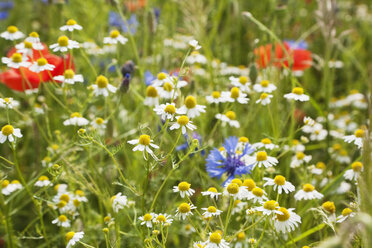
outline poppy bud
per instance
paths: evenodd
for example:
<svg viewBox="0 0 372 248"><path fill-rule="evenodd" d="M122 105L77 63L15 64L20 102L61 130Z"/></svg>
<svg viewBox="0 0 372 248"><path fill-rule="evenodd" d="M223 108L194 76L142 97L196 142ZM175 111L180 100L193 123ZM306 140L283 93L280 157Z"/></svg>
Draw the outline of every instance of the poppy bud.
<svg viewBox="0 0 372 248"><path fill-rule="evenodd" d="M128 91L130 82L130 74L128 73L126 73L124 77L120 86L120 91L124 93L126 93Z"/></svg>

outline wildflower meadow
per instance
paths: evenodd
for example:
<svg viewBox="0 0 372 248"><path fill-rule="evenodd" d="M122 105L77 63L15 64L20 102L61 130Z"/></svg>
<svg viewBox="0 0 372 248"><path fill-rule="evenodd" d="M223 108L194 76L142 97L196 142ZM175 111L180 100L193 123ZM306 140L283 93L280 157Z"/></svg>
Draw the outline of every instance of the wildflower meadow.
<svg viewBox="0 0 372 248"><path fill-rule="evenodd" d="M55 247L116 248L122 247L203 248L314 247L327 248L372 247L372 138L370 126L372 119L371 101L372 83L372 1L365 0L109 0L0 0L0 247L51 248Z"/></svg>

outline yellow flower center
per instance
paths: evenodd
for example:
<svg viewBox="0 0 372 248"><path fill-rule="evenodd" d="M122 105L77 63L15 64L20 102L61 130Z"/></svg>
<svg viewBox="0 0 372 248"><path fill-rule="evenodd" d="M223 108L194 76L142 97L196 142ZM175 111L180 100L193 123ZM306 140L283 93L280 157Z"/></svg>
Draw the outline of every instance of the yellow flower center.
<svg viewBox="0 0 372 248"><path fill-rule="evenodd" d="M75 233L76 232L68 232L65 236L66 241L68 242L69 241L74 237Z"/></svg>
<svg viewBox="0 0 372 248"><path fill-rule="evenodd" d="M68 44L69 40L67 36L61 36L57 39L59 40L57 41L60 47L64 47L68 46Z"/></svg>
<svg viewBox="0 0 372 248"><path fill-rule="evenodd" d="M234 207L237 207L240 202L241 204L241 200L235 200L233 204Z"/></svg>
<svg viewBox="0 0 372 248"><path fill-rule="evenodd" d="M51 146L52 150L56 151L57 150L59 149L59 145L55 144L52 144Z"/></svg>
<svg viewBox="0 0 372 248"><path fill-rule="evenodd" d="M13 134L14 129L12 125L7 125L3 126L1 130L3 135L7 136Z"/></svg>
<svg viewBox="0 0 372 248"><path fill-rule="evenodd" d="M240 76L239 79L239 83L243 84L243 85L247 83L248 81L248 77L244 76Z"/></svg>
<svg viewBox="0 0 372 248"><path fill-rule="evenodd" d="M151 221L152 217L152 215L150 214L145 214L143 218L145 222L146 221Z"/></svg>
<svg viewBox="0 0 372 248"><path fill-rule="evenodd" d="M260 83L261 86L264 87L268 87L269 83L269 81L267 80L262 80Z"/></svg>
<svg viewBox="0 0 372 248"><path fill-rule="evenodd" d="M69 195L65 194L63 194L60 196L60 200L62 201L69 202L70 198Z"/></svg>
<svg viewBox="0 0 372 248"><path fill-rule="evenodd" d="M109 216L105 216L104 218L104 222L106 222L106 223L110 221L111 219L111 217Z"/></svg>
<svg viewBox="0 0 372 248"><path fill-rule="evenodd" d="M178 189L181 191L186 191L190 189L191 184L190 184L186 182L182 182L178 184Z"/></svg>
<svg viewBox="0 0 372 248"><path fill-rule="evenodd" d="M274 183L277 185L284 185L286 180L284 176L278 175L274 178Z"/></svg>
<svg viewBox="0 0 372 248"><path fill-rule="evenodd" d="M108 84L108 80L105 76L101 75L97 77L96 82L97 86L100 88L106 88Z"/></svg>
<svg viewBox="0 0 372 248"><path fill-rule="evenodd" d="M162 80L166 79L167 76L166 73L162 72L158 74L157 77L158 80Z"/></svg>
<svg viewBox="0 0 372 248"><path fill-rule="evenodd" d="M227 117L231 120L235 120L236 119L236 115L235 112L231 111L227 111L225 115Z"/></svg>
<svg viewBox="0 0 372 248"><path fill-rule="evenodd" d="M364 130L360 129L357 129L354 134L356 137L361 138L364 136Z"/></svg>
<svg viewBox="0 0 372 248"><path fill-rule="evenodd" d="M117 38L120 34L121 33L117 30L114 30L110 32L110 37L113 38Z"/></svg>
<svg viewBox="0 0 372 248"><path fill-rule="evenodd" d="M189 118L186 116L181 116L177 119L177 123L181 125L182 126L183 126L189 123Z"/></svg>
<svg viewBox="0 0 372 248"><path fill-rule="evenodd" d="M306 192L311 192L315 190L313 189L315 189L313 185L309 184L304 184L303 186L303 190Z"/></svg>
<svg viewBox="0 0 372 248"><path fill-rule="evenodd" d="M218 192L216 188L215 187L211 187L206 191L216 193Z"/></svg>
<svg viewBox="0 0 372 248"><path fill-rule="evenodd" d="M164 112L171 114L174 114L176 111L175 107L172 105L170 104L166 106L164 110Z"/></svg>
<svg viewBox="0 0 372 248"><path fill-rule="evenodd" d="M17 180L13 180L12 179L11 184L19 184L21 183Z"/></svg>
<svg viewBox="0 0 372 248"><path fill-rule="evenodd" d="M24 47L27 49L32 49L33 48L33 44L31 42L25 41L24 42Z"/></svg>
<svg viewBox="0 0 372 248"><path fill-rule="evenodd" d="M164 83L163 88L165 91L170 92L174 89L173 88L172 84L169 83L169 82L165 82L167 83Z"/></svg>
<svg viewBox="0 0 372 248"><path fill-rule="evenodd" d="M216 98L220 98L221 95L219 91L213 91L212 93L212 97L218 99Z"/></svg>
<svg viewBox="0 0 372 248"><path fill-rule="evenodd" d="M266 161L267 159L267 153L264 151L260 151L258 152L257 152L256 156L256 160L259 161Z"/></svg>
<svg viewBox="0 0 372 248"><path fill-rule="evenodd" d="M2 183L2 188L4 188L8 186L10 182L8 181L10 180L4 180Z"/></svg>
<svg viewBox="0 0 372 248"><path fill-rule="evenodd" d="M64 78L67 79L73 79L73 78L75 74L73 70L69 69L67 69L64 73Z"/></svg>
<svg viewBox="0 0 372 248"><path fill-rule="evenodd" d="M233 194L237 194L239 192L239 188L238 184L234 183L230 183L227 187L227 189L228 193Z"/></svg>
<svg viewBox="0 0 372 248"><path fill-rule="evenodd" d="M342 214L343 216L347 216L351 214L353 211L349 208L345 208L344 210L343 208Z"/></svg>
<svg viewBox="0 0 372 248"><path fill-rule="evenodd" d="M241 138L240 136L238 142L246 143L250 141L249 140L247 137L242 136Z"/></svg>
<svg viewBox="0 0 372 248"><path fill-rule="evenodd" d="M95 120L96 124L101 125L105 122L104 121L102 118L98 118Z"/></svg>
<svg viewBox="0 0 372 248"><path fill-rule="evenodd" d="M66 202L62 200L63 201L60 201L57 205L58 208L64 208L62 207L66 206L67 202Z"/></svg>
<svg viewBox="0 0 372 248"><path fill-rule="evenodd" d="M4 100L6 103L10 103L10 98L4 98Z"/></svg>
<svg viewBox="0 0 372 248"><path fill-rule="evenodd" d="M50 179L46 176L41 176L41 178L40 176L38 180L41 181L47 181Z"/></svg>
<svg viewBox="0 0 372 248"><path fill-rule="evenodd" d="M158 222L165 222L166 220L166 219L164 215L158 215L156 219Z"/></svg>
<svg viewBox="0 0 372 248"><path fill-rule="evenodd" d="M269 200L271 201L266 201L263 206L265 209L270 210L274 210L280 205L274 200Z"/></svg>
<svg viewBox="0 0 372 248"><path fill-rule="evenodd" d="M237 240L239 241L243 241L245 238L245 233L243 232L239 232L237 236Z"/></svg>
<svg viewBox="0 0 372 248"><path fill-rule="evenodd" d="M75 193L76 195L81 196L85 196L85 193L81 190L76 190Z"/></svg>
<svg viewBox="0 0 372 248"><path fill-rule="evenodd" d="M260 99L263 100L267 98L268 96L268 94L267 93L263 93L260 95Z"/></svg>
<svg viewBox="0 0 372 248"><path fill-rule="evenodd" d="M151 140L149 135L141 135L139 139L139 144L147 146L149 145Z"/></svg>
<svg viewBox="0 0 372 248"><path fill-rule="evenodd" d="M303 160L305 156L306 155L302 152L297 152L296 154L296 158L299 160Z"/></svg>
<svg viewBox="0 0 372 248"><path fill-rule="evenodd" d="M303 88L299 87L296 87L292 89L292 93L299 95L302 95L304 92Z"/></svg>
<svg viewBox="0 0 372 248"><path fill-rule="evenodd" d="M195 97L191 96L187 96L184 103L188 109L190 109L194 108L197 104Z"/></svg>
<svg viewBox="0 0 372 248"><path fill-rule="evenodd" d="M336 144L333 145L333 149L336 150L340 150L342 148L341 144L336 143Z"/></svg>
<svg viewBox="0 0 372 248"><path fill-rule="evenodd" d="M292 141L293 146L294 145L298 145L299 144L299 140L295 139L293 140Z"/></svg>
<svg viewBox="0 0 372 248"><path fill-rule="evenodd" d="M12 25L13 26L8 26L7 31L12 34L17 32L18 30L18 28L17 27Z"/></svg>
<svg viewBox="0 0 372 248"><path fill-rule="evenodd" d="M72 26L77 24L77 22L75 20L71 19L69 19L66 23L67 25Z"/></svg>
<svg viewBox="0 0 372 248"><path fill-rule="evenodd" d="M49 62L44 58L40 58L36 60L38 61L37 62L38 66L44 66Z"/></svg>
<svg viewBox="0 0 372 248"><path fill-rule="evenodd" d="M17 63L23 62L22 61L22 55L19 53L13 53L11 57L12 61L12 62Z"/></svg>
<svg viewBox="0 0 372 248"><path fill-rule="evenodd" d="M316 164L316 168L323 169L321 170L325 169L326 166L323 162L319 162Z"/></svg>
<svg viewBox="0 0 372 248"><path fill-rule="evenodd" d="M264 193L262 189L258 187L254 187L256 188L252 189L252 192L255 196L262 197Z"/></svg>
<svg viewBox="0 0 372 248"><path fill-rule="evenodd" d="M79 207L80 205L80 201L78 199L74 199L73 202L73 203L75 207Z"/></svg>
<svg viewBox="0 0 372 248"><path fill-rule="evenodd" d="M283 207L280 207L278 211L282 212L282 214L278 214L276 215L277 219L277 220L282 222L288 220L290 217L290 215L287 209Z"/></svg>
<svg viewBox="0 0 372 248"><path fill-rule="evenodd" d="M37 38L39 37L39 34L36 32L31 32L29 35L30 37Z"/></svg>
<svg viewBox="0 0 372 248"><path fill-rule="evenodd" d="M213 206L209 206L207 209L208 212L211 213L216 213L217 211L217 209Z"/></svg>
<svg viewBox="0 0 372 248"><path fill-rule="evenodd" d="M334 213L336 209L335 204L334 206L334 202L328 201L326 203L325 201L322 205L322 208L328 212L330 213Z"/></svg>
<svg viewBox="0 0 372 248"><path fill-rule="evenodd" d="M217 232L215 232L211 234L209 238L210 242L213 243L217 244L221 243L222 238L220 234Z"/></svg>
<svg viewBox="0 0 372 248"><path fill-rule="evenodd" d="M253 190L256 186L256 185L253 179L245 179L243 183L244 184L242 185L247 187L249 191Z"/></svg>
<svg viewBox="0 0 372 248"><path fill-rule="evenodd" d="M347 151L343 149L344 150L340 150L340 152L339 152L341 156L347 156Z"/></svg>
<svg viewBox="0 0 372 248"><path fill-rule="evenodd" d="M180 213L186 213L190 212L191 208L189 204L187 203L183 203L179 205L178 209Z"/></svg>
<svg viewBox="0 0 372 248"><path fill-rule="evenodd" d="M146 96L149 97L157 97L158 95L158 93L155 87L151 86L148 86L146 89Z"/></svg>
<svg viewBox="0 0 372 248"><path fill-rule="evenodd" d="M79 118L83 116L79 113L77 112L75 112L71 114L70 117L71 118L78 117Z"/></svg>
<svg viewBox="0 0 372 248"><path fill-rule="evenodd" d="M236 183L239 187L243 185L241 184L243 184L241 180L237 178L234 179L230 182L232 183Z"/></svg>
<svg viewBox="0 0 372 248"><path fill-rule="evenodd" d="M358 172L362 170L363 166L364 165L360 162L354 162L353 164L352 162L352 167L353 171Z"/></svg>
<svg viewBox="0 0 372 248"><path fill-rule="evenodd" d="M58 218L59 221L62 222L66 222L67 221L67 217L64 215L60 215Z"/></svg>
<svg viewBox="0 0 372 248"><path fill-rule="evenodd" d="M261 143L266 144L264 145L271 144L272 143L270 139L266 138L265 138L261 140Z"/></svg>
<svg viewBox="0 0 372 248"><path fill-rule="evenodd" d="M230 92L231 93L230 97L235 99L239 97L240 93L239 88L235 87L233 87Z"/></svg>

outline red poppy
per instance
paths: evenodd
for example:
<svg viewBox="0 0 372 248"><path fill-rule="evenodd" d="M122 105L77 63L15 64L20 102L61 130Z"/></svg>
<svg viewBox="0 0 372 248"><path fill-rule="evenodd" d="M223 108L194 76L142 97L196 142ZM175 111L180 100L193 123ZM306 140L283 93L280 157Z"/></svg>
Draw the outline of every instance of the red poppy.
<svg viewBox="0 0 372 248"><path fill-rule="evenodd" d="M300 70L304 70L310 67L312 60L310 51L303 49L292 49L287 42L283 43L286 52L284 52L282 47L279 43L275 45L275 52L273 59L271 55L272 51L272 45L270 44L256 48L254 52L257 58L257 63L260 68L265 68L271 64L280 68L284 66L284 67L288 67L290 59L291 63L291 67L293 71Z"/></svg>
<svg viewBox="0 0 372 248"><path fill-rule="evenodd" d="M0 82L3 83L13 90L22 91L29 89L38 88L40 83L40 77L44 83L45 82L52 80L52 77L63 74L65 67L70 68L71 61L69 55L64 58L49 53L47 46L43 43L44 49L40 51L33 50L33 59L36 60L42 56L47 60L49 64L53 64L55 67L53 71L44 71L39 74L31 71L28 68L22 67L19 69L14 69L12 68L0 74ZM17 50L13 47L6 56L10 57ZM74 64L72 62L71 67L74 68Z"/></svg>
<svg viewBox="0 0 372 248"><path fill-rule="evenodd" d="M130 0L125 2L126 7L130 10L129 11L133 12L139 9L143 9L146 5L146 0Z"/></svg>

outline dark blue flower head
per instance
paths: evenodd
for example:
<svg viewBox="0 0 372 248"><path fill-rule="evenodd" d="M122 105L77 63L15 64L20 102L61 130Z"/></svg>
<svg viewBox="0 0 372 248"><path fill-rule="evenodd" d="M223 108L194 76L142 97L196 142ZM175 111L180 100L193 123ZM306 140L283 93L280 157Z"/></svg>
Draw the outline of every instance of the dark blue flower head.
<svg viewBox="0 0 372 248"><path fill-rule="evenodd" d="M152 85L151 84L152 82L155 78L153 74L148 70L144 73L144 78L146 86Z"/></svg>
<svg viewBox="0 0 372 248"><path fill-rule="evenodd" d="M124 24L126 23L122 20L122 19L119 13L112 11L110 11L109 14L109 19L108 21L110 26L116 27L121 29L123 32L128 33L128 28L132 34L135 34L136 33L138 25L138 22L135 14L132 14L130 18L127 21L128 26Z"/></svg>
<svg viewBox="0 0 372 248"><path fill-rule="evenodd" d="M210 176L220 179L224 173L228 176L224 184L230 181L236 177L245 174L249 174L253 166L252 164L248 165L244 162L242 158L243 156L252 154L254 152L254 148L248 143L239 143L239 138L231 136L231 137L225 139L222 150L215 148L210 152L206 160L206 169Z"/></svg>
<svg viewBox="0 0 372 248"><path fill-rule="evenodd" d="M292 40L285 40L291 49L307 49L308 47L308 45L306 41L302 40L298 41Z"/></svg>

